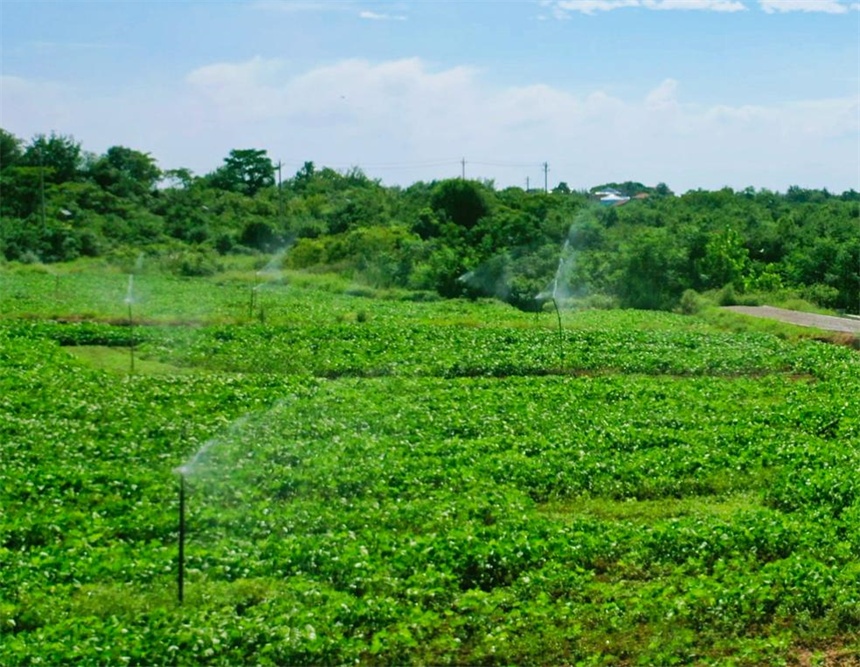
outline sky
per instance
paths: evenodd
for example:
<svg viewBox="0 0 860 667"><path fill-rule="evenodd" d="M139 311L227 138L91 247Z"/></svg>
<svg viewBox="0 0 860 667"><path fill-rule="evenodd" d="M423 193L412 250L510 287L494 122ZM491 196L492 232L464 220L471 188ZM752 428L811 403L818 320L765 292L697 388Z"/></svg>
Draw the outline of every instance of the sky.
<svg viewBox="0 0 860 667"><path fill-rule="evenodd" d="M543 186L545 162L549 188L562 181L577 189L612 181L666 182L673 190L757 187L783 191L790 186L860 190L860 0L841 0L367 0L136 1L132 0L4 0L0 5L0 126L26 140L41 132L71 135L95 154L119 144L150 153L163 169L186 167L201 175L218 167L232 148L262 148L291 175L306 161L343 170L356 166L384 183L401 185L460 175L464 163L468 178L493 179L497 186Z"/></svg>

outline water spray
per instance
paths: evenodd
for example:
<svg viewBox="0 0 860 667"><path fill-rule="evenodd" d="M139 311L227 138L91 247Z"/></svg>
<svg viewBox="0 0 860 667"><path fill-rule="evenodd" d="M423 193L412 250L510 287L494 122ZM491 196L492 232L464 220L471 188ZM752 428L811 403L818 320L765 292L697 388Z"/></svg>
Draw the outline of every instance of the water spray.
<svg viewBox="0 0 860 667"><path fill-rule="evenodd" d="M535 297L538 299L548 299L552 301L557 316L558 330L558 346L560 369L564 371L564 346L562 321L558 299L558 293L559 283L565 264L566 254L569 247L569 238L565 240L559 260L557 269L552 284L552 288L549 292L545 291L540 293Z"/></svg>

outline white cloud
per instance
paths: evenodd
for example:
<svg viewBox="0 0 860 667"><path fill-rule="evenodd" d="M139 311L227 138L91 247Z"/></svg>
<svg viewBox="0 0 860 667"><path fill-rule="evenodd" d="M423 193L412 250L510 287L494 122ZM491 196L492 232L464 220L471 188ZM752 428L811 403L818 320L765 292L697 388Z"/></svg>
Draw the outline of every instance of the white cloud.
<svg viewBox="0 0 860 667"><path fill-rule="evenodd" d="M666 79L646 96L645 101L645 108L653 110L665 109L678 106L677 98L678 82L673 79Z"/></svg>
<svg viewBox="0 0 860 667"><path fill-rule="evenodd" d="M396 15L374 12L365 10L359 13L359 17L363 19L378 21L405 21L407 16L401 15Z"/></svg>
<svg viewBox="0 0 860 667"><path fill-rule="evenodd" d="M643 6L648 9L657 10L691 10L725 12L732 12L745 11L747 8L745 4L739 0L643 0Z"/></svg>
<svg viewBox="0 0 860 667"><path fill-rule="evenodd" d="M232 148L260 147L293 165L308 160L335 166L396 164L416 164L414 169L367 171L373 176L401 184L458 175L460 157L465 155L470 176L495 178L499 185L522 184L526 176L539 177L538 163L548 160L553 178L581 187L614 180L664 181L676 189L756 186L783 189L793 183L837 190L860 189L857 158L860 149L860 103L857 98L811 100L792 104L698 106L684 101L682 83L667 78L638 98L623 99L598 89L580 96L553 85L493 86L480 71L470 67L435 69L418 58L375 63L350 59L297 73L285 61L256 58L244 62L216 63L198 69L158 90L134 88L98 100L67 87L4 76L2 126L22 137L52 129L77 136L88 150L102 151L117 143L153 153L164 168L187 166L201 173L215 168ZM535 164L534 169L479 166L480 161ZM419 166L445 160L450 166Z"/></svg>
<svg viewBox="0 0 860 667"><path fill-rule="evenodd" d="M605 12L623 8L640 6L639 0L559 0L554 6L555 9L564 12L580 12L585 14L592 15L596 12Z"/></svg>
<svg viewBox="0 0 860 667"><path fill-rule="evenodd" d="M740 0L558 0L553 6L556 16L565 17L567 12L579 12L590 15L600 12L606 12L619 9L630 8L641 8L649 10L663 10L732 12L745 11L748 7Z"/></svg>
<svg viewBox="0 0 860 667"><path fill-rule="evenodd" d="M835 14L843 14L849 11L849 6L843 3L839 0L759 0L760 7L767 13L806 12L817 12Z"/></svg>
<svg viewBox="0 0 860 667"><path fill-rule="evenodd" d="M350 0L327 0L323 1L303 0L257 0L250 5L254 9L273 12L288 13L329 11L338 11L351 10L354 6Z"/></svg>

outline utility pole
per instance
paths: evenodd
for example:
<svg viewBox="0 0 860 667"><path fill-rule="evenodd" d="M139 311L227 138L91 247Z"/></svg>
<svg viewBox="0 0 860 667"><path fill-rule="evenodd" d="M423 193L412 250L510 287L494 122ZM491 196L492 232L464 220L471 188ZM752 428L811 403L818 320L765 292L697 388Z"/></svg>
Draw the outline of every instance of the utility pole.
<svg viewBox="0 0 860 667"><path fill-rule="evenodd" d="M526 180L526 193L528 193L530 189L530 179L527 175Z"/></svg>
<svg viewBox="0 0 860 667"><path fill-rule="evenodd" d="M461 158L461 176L462 180L465 180L465 167L466 163L465 158Z"/></svg>
<svg viewBox="0 0 860 667"><path fill-rule="evenodd" d="M548 193L548 173L549 169L547 161L543 163L544 176L545 192Z"/></svg>
<svg viewBox="0 0 860 667"><path fill-rule="evenodd" d="M279 218L279 222L283 225L283 208L282 185L282 163L280 160L277 164L278 180L278 198Z"/></svg>
<svg viewBox="0 0 860 667"><path fill-rule="evenodd" d="M41 137L39 145L40 182L41 212L41 216L43 231L44 233L47 227L46 222L45 186L44 185L44 165L43 161L44 137Z"/></svg>

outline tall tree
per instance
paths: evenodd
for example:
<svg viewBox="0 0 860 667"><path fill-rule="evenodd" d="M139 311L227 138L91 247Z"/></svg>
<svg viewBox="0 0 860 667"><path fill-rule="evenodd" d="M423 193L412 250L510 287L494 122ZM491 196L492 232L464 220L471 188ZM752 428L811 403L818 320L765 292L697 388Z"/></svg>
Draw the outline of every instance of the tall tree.
<svg viewBox="0 0 860 667"><path fill-rule="evenodd" d="M221 189L240 193L252 196L262 189L274 185L274 167L265 150L247 149L233 149L225 160L223 165L209 175L208 179L212 186Z"/></svg>
<svg viewBox="0 0 860 667"><path fill-rule="evenodd" d="M23 155L21 146L23 142L10 132L0 128L0 171L17 163Z"/></svg>
<svg viewBox="0 0 860 667"><path fill-rule="evenodd" d="M101 157L94 163L90 170L93 180L103 188L120 197L135 196L141 196L152 191L161 176L161 172L155 161L149 154L140 152L123 146L113 146Z"/></svg>
<svg viewBox="0 0 860 667"><path fill-rule="evenodd" d="M76 142L72 136L58 135L53 132L48 136L42 134L36 135L27 147L20 162L25 166L45 168L45 179L55 183L59 183L76 180L80 175L83 159L80 143Z"/></svg>

